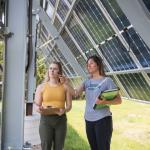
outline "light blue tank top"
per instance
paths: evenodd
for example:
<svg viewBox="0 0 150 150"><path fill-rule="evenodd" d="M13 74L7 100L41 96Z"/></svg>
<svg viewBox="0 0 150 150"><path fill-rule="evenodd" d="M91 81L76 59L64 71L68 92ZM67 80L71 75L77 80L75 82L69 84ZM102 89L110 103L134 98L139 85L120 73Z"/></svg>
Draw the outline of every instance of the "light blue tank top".
<svg viewBox="0 0 150 150"><path fill-rule="evenodd" d="M110 77L104 77L100 79L90 79L86 80L83 84L85 92L86 103L84 116L85 120L90 121L96 121L103 118L107 116L111 116L112 114L109 108L110 107L98 109L93 109L93 107L99 94L103 91L111 89L117 88L117 87L113 81ZM102 84L99 83L103 82L102 83Z"/></svg>

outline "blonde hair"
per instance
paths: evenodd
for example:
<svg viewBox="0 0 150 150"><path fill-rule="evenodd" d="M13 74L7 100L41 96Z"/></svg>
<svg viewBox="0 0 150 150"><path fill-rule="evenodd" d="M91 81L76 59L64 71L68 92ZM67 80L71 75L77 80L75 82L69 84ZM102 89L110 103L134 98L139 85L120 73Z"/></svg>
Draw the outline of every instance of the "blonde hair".
<svg viewBox="0 0 150 150"><path fill-rule="evenodd" d="M44 80L43 81L44 83L49 81L50 79L49 75L49 71L47 69Z"/></svg>
<svg viewBox="0 0 150 150"><path fill-rule="evenodd" d="M60 62L55 61L50 64L56 64L58 66L59 70L59 74L62 75L63 70L62 72L62 66ZM48 82L50 79L49 75L49 71L48 69L45 75L45 77L43 81L44 82Z"/></svg>

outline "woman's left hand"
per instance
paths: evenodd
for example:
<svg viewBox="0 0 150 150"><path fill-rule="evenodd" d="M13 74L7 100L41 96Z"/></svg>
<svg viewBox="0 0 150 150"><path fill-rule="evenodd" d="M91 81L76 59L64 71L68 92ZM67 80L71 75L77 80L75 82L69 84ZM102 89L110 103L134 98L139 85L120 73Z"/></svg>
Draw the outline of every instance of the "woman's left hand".
<svg viewBox="0 0 150 150"><path fill-rule="evenodd" d="M103 99L97 99L96 102L96 104L106 104L107 101Z"/></svg>
<svg viewBox="0 0 150 150"><path fill-rule="evenodd" d="M112 100L101 99L97 99L96 102L96 104L105 104L108 105L106 104L110 105L114 105L121 104L122 101L120 95L117 96L117 97Z"/></svg>
<svg viewBox="0 0 150 150"><path fill-rule="evenodd" d="M57 114L60 116L64 114L65 113L65 109L61 109L63 108L59 109L59 111L57 111Z"/></svg>

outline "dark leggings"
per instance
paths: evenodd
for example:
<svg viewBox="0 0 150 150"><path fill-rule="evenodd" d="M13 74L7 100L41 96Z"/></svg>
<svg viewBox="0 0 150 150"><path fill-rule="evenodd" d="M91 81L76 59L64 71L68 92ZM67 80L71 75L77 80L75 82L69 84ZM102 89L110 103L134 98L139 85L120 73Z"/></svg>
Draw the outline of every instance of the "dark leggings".
<svg viewBox="0 0 150 150"><path fill-rule="evenodd" d="M94 122L88 121L86 121L86 130L87 136L91 149L92 150L110 150L110 146L112 134L113 128L112 122L112 118L113 117L110 116L106 117L97 121L92 121Z"/></svg>
<svg viewBox="0 0 150 150"><path fill-rule="evenodd" d="M51 150L51 149L53 145L53 150L63 150L66 133L67 127L67 122L66 115L59 116L57 115L42 115L41 117L39 131L40 135L41 143L42 150Z"/></svg>

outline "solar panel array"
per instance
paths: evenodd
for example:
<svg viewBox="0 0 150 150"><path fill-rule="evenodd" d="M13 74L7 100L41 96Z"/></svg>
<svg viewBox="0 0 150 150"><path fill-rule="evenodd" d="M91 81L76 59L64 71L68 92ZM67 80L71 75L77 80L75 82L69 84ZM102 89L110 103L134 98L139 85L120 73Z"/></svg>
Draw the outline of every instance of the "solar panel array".
<svg viewBox="0 0 150 150"><path fill-rule="evenodd" d="M94 54L100 55L102 58L105 66L105 70L107 75L111 76L121 89L121 94L126 97L143 100L150 101L150 49L141 37L132 24L128 19L115 0L49 0L43 0L41 4L42 8L49 17L49 19L60 35L76 60L78 66L79 64L87 75L86 65L86 61L88 57ZM68 60L63 54L61 49L54 40L39 51L43 51L43 58L48 62L55 60L62 62L65 75L69 77L73 80L74 84L76 78L79 84L79 74L76 70ZM41 24L38 28L39 42L44 43L53 38L51 34L47 30L42 22L39 23ZM149 12L149 2L143 0L144 4ZM52 57L45 57L45 55L49 55Z"/></svg>

